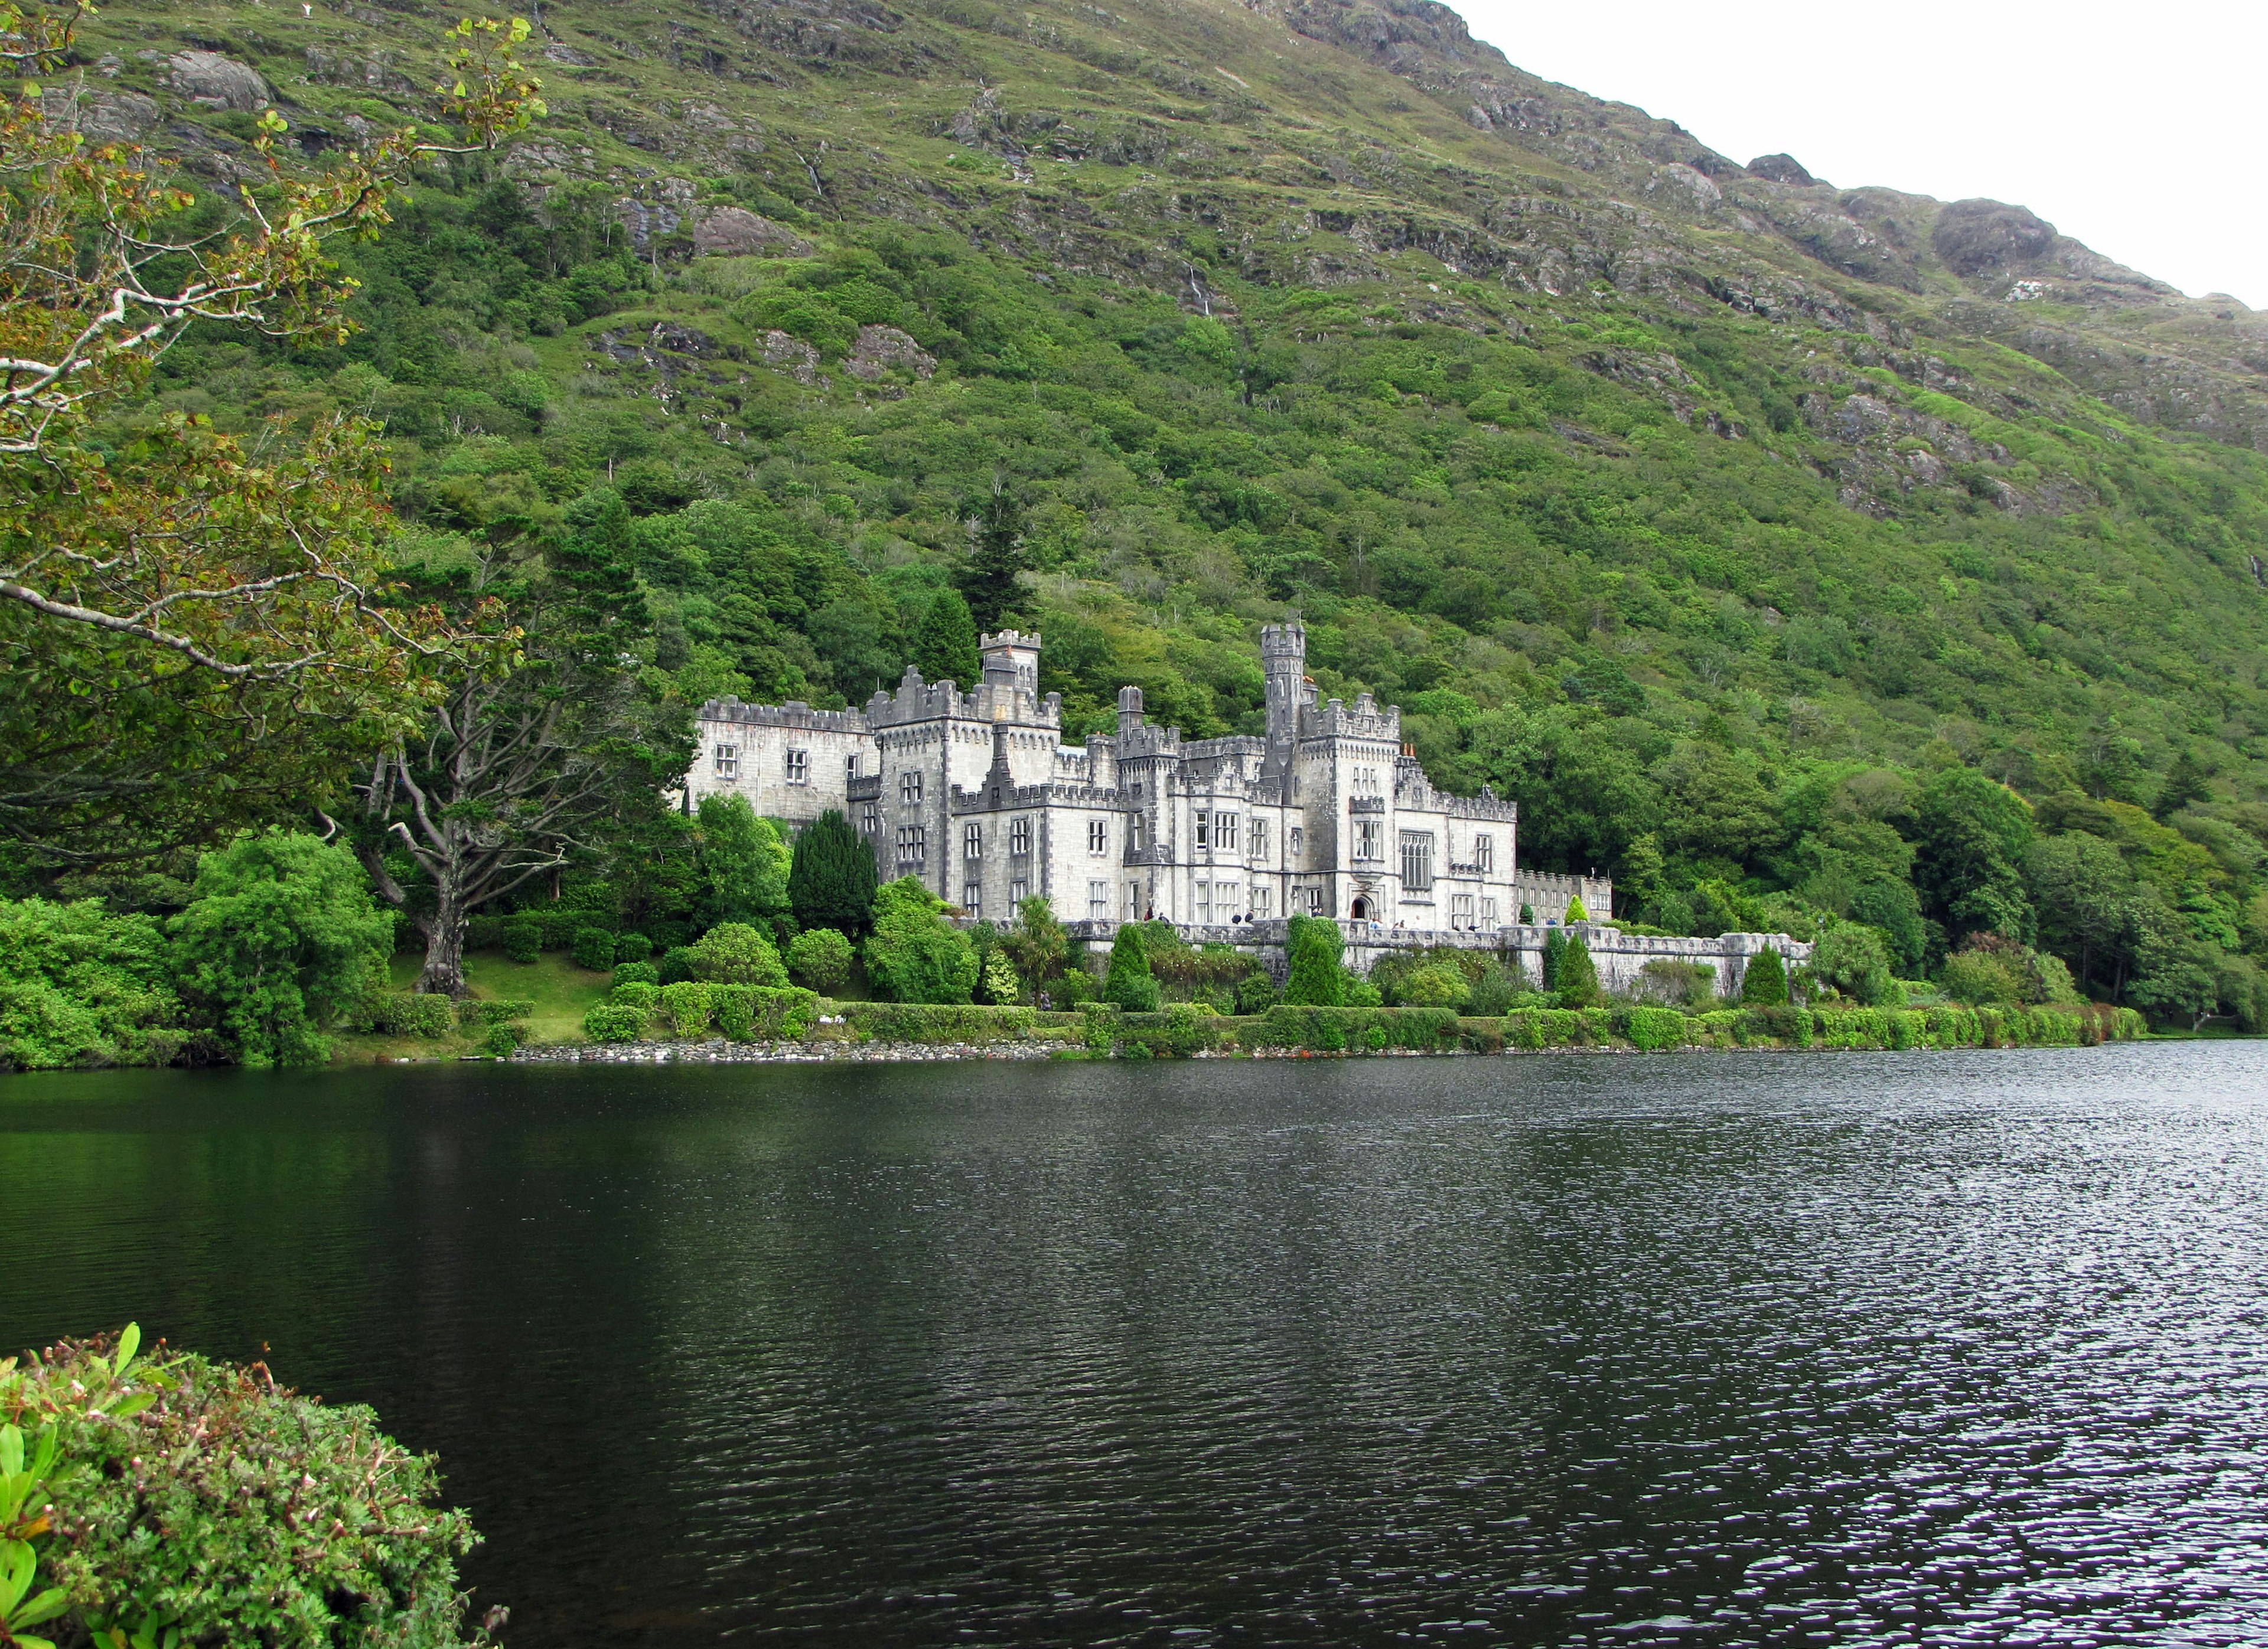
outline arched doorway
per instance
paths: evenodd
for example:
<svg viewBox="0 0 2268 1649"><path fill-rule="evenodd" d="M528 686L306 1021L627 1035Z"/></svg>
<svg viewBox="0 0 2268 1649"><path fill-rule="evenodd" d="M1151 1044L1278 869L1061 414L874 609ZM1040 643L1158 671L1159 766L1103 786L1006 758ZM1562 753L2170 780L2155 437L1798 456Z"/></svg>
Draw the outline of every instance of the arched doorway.
<svg viewBox="0 0 2268 1649"><path fill-rule="evenodd" d="M1369 917L1369 902L1366 897L1359 896L1353 900L1351 909L1351 918L1359 921L1367 920Z"/></svg>

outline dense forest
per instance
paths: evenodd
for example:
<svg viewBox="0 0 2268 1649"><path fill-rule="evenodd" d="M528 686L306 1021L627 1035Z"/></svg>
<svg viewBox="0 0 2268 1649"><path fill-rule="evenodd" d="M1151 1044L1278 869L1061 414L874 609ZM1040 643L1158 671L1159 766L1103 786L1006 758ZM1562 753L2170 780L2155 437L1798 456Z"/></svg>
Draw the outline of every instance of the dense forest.
<svg viewBox="0 0 2268 1649"><path fill-rule="evenodd" d="M7 16L27 61L9 104L6 508L0 519L0 872L10 896L0 1043L98 1056L311 1057L364 976L306 948L422 952L430 984L524 917L563 948L588 929L659 957L729 922L796 936L779 833L666 804L707 696L855 704L907 667L968 681L972 624L1036 627L1071 738L1108 725L1122 683L1194 737L1261 728L1258 625L1299 614L1321 691L1393 703L1436 783L1516 798L1523 864L1613 874L1619 921L1664 932L1840 935L1812 991L2117 1001L2178 1027L2268 1017L2264 541L2268 482L2240 386L2212 385L2210 429L2164 412L2165 342L2228 320L2018 222L1710 158L1673 127L1553 89L1460 110L1491 55L1419 7L1399 55L1297 17L1164 4L1113 21L1120 47L966 5L864 20L824 49L777 19L655 15L628 35L594 7L448 34L409 11L297 19L144 7ZM235 932L261 898L309 982L303 1031L226 1032L259 948ZM62 1001L151 990L170 978L207 1028L168 1038L40 1030ZM1873 227L1880 259L1835 250L1833 221ZM2015 252L1977 253L1974 225L2015 226ZM1988 299L2041 317L2020 350Z"/></svg>

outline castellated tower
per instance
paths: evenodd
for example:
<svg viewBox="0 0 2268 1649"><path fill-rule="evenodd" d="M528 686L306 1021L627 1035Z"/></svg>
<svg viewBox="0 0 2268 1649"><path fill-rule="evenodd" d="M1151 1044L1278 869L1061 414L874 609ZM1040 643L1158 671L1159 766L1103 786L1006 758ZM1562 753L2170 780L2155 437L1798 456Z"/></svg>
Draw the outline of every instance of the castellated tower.
<svg viewBox="0 0 2268 1649"><path fill-rule="evenodd" d="M998 634L980 636L980 651L983 662L982 681L985 686L1016 688L1036 696L1038 664L1042 637L1037 632L1025 634L1005 629Z"/></svg>
<svg viewBox="0 0 2268 1649"><path fill-rule="evenodd" d="M1263 770L1273 776L1288 771L1295 755L1304 678L1305 634L1303 624L1296 618L1284 624L1263 626L1261 636L1265 688L1266 748Z"/></svg>

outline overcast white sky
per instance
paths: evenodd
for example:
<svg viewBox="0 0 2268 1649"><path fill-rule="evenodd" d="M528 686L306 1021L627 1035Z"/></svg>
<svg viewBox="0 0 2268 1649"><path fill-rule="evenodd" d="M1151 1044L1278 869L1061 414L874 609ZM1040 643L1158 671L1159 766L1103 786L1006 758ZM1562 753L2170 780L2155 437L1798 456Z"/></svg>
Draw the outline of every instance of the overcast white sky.
<svg viewBox="0 0 2268 1649"><path fill-rule="evenodd" d="M2095 250L2196 295L2217 291L2268 308L2268 0L2216 0L2193 4L2013 4L2010 0L1907 0L1897 5L1799 5L1727 9L1654 0L1587 6L1527 0L1449 0L1480 36L1529 72L1671 119L1735 162L1783 150L1839 188L1877 184L1948 200L1983 196L2025 205Z"/></svg>

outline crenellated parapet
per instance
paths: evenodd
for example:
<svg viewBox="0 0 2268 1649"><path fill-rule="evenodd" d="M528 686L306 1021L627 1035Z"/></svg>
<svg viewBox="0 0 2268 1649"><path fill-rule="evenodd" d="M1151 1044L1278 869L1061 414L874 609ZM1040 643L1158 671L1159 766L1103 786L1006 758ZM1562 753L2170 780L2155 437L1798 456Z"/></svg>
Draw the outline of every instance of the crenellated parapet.
<svg viewBox="0 0 2268 1649"><path fill-rule="evenodd" d="M1302 740L1339 738L1351 738L1400 743L1400 708L1395 707L1378 708L1372 693L1360 693L1351 708L1336 697L1318 707L1311 704L1302 709L1299 719L1299 735Z"/></svg>
<svg viewBox="0 0 2268 1649"><path fill-rule="evenodd" d="M856 711L816 710L799 700L777 705L750 704L731 696L704 702L697 717L701 722L859 735L868 732L866 718Z"/></svg>
<svg viewBox="0 0 2268 1649"><path fill-rule="evenodd" d="M954 785L948 797L949 811L954 814L1042 808L1052 805L1094 809L1115 809L1117 805L1116 791L1073 781L1059 781L1022 785L984 786L971 790Z"/></svg>

